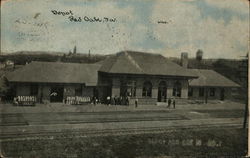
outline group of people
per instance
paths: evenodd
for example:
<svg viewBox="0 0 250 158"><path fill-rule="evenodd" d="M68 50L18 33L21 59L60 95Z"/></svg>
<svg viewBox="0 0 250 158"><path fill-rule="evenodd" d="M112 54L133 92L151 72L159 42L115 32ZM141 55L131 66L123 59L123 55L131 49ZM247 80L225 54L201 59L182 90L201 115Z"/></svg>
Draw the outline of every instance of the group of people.
<svg viewBox="0 0 250 158"><path fill-rule="evenodd" d="M167 108L170 108L171 106L172 103L174 109L175 109L175 105L176 103L175 98L168 98L168 104Z"/></svg>
<svg viewBox="0 0 250 158"><path fill-rule="evenodd" d="M130 102L130 98L128 96L126 97L121 97L123 96L117 97L118 96L113 97L107 96L105 103L107 105L124 105L129 106ZM174 97L172 98L168 98L167 103L167 108L171 108L172 105L175 110L175 108L176 102ZM95 97L92 98L92 103L95 105L100 103L99 99ZM138 107L138 100L136 97L135 102L135 107Z"/></svg>
<svg viewBox="0 0 250 158"><path fill-rule="evenodd" d="M91 102L95 105L100 103L99 99L96 97L94 95Z"/></svg>
<svg viewBox="0 0 250 158"><path fill-rule="evenodd" d="M128 96L126 97L121 97L123 96L117 97L118 96L113 97L107 96L106 101L106 105L127 105L128 107L130 100Z"/></svg>
<svg viewBox="0 0 250 158"><path fill-rule="evenodd" d="M121 97L123 96L117 97L118 96L113 97L107 96L105 102L103 102L107 105L124 105L129 106L130 102L130 98L128 96L126 97ZM100 103L100 100L96 97L94 95L91 101L91 103L95 105ZM136 97L135 102L135 107L138 107L138 100Z"/></svg>

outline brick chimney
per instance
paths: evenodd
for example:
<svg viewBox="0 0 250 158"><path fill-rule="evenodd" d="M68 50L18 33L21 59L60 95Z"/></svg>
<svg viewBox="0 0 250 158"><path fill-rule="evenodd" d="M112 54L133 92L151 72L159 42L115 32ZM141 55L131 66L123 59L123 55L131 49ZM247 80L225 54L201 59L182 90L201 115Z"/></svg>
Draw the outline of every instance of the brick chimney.
<svg viewBox="0 0 250 158"><path fill-rule="evenodd" d="M189 67L188 66L188 53L186 52L182 52L181 55L181 66L185 68Z"/></svg>

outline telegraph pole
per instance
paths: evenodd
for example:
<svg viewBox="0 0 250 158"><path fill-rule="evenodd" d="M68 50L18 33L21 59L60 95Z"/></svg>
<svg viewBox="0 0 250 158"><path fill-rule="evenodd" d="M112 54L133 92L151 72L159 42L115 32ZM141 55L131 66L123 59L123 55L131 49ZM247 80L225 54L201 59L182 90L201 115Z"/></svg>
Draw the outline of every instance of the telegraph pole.
<svg viewBox="0 0 250 158"><path fill-rule="evenodd" d="M247 122L249 115L248 98L248 94L249 96L248 91L249 90L248 83L248 64L249 62L248 57L248 53L242 60L240 65L239 67L240 71L239 69L239 75L241 83L241 90L245 96L244 95L245 103L245 110L244 114L243 129L246 129L247 127ZM247 131L248 135L248 149L247 156L249 156L250 154L250 133L249 129L250 125L248 122L248 127Z"/></svg>
<svg viewBox="0 0 250 158"><path fill-rule="evenodd" d="M242 59L239 69L240 67L240 79L243 85L242 90L244 95L245 94L246 94L245 97L245 110L244 115L243 128L245 129L247 124L248 114L249 116L248 107L248 54Z"/></svg>

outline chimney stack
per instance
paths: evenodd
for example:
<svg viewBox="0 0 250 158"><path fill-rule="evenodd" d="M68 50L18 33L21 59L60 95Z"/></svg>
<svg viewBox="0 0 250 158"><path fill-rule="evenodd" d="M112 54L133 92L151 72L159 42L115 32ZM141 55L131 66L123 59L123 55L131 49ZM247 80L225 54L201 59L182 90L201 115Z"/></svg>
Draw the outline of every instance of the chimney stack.
<svg viewBox="0 0 250 158"><path fill-rule="evenodd" d="M188 66L188 53L186 52L182 52L181 55L181 66L185 68L189 67Z"/></svg>

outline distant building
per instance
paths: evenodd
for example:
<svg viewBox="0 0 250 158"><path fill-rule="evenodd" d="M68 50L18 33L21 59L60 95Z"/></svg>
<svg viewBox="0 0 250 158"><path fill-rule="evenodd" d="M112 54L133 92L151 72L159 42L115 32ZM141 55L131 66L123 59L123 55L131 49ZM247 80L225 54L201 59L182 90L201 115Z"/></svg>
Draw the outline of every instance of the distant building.
<svg viewBox="0 0 250 158"><path fill-rule="evenodd" d="M4 69L5 67L5 63L0 62L0 69Z"/></svg>
<svg viewBox="0 0 250 158"><path fill-rule="evenodd" d="M6 60L4 64L5 66L3 67L8 68L14 68L15 67L15 63L14 62L10 60Z"/></svg>
<svg viewBox="0 0 250 158"><path fill-rule="evenodd" d="M196 53L196 60L201 61L203 57L203 51L199 49Z"/></svg>
<svg viewBox="0 0 250 158"><path fill-rule="evenodd" d="M189 98L194 99L200 99L203 97L198 92L202 93L202 88L209 89L209 98L214 99L220 99L222 100L230 98L230 88L240 86L219 74L211 70L202 70L186 69L187 62L184 67L170 61L161 55L130 51L123 51L107 58L100 64L79 64L71 63L49 62L32 62L29 64L8 74L7 77L10 83L16 90L16 96L36 96L38 101L49 102L63 102L69 97L80 96L92 98L94 96L104 102L108 96L113 97L129 97L133 104L136 97L141 104L154 104L157 102L166 102L167 98L175 97L178 100L185 100ZM188 59L185 55L183 59Z"/></svg>
<svg viewBox="0 0 250 158"><path fill-rule="evenodd" d="M14 62L10 60L6 60L5 63L6 66L10 66L14 65Z"/></svg>

